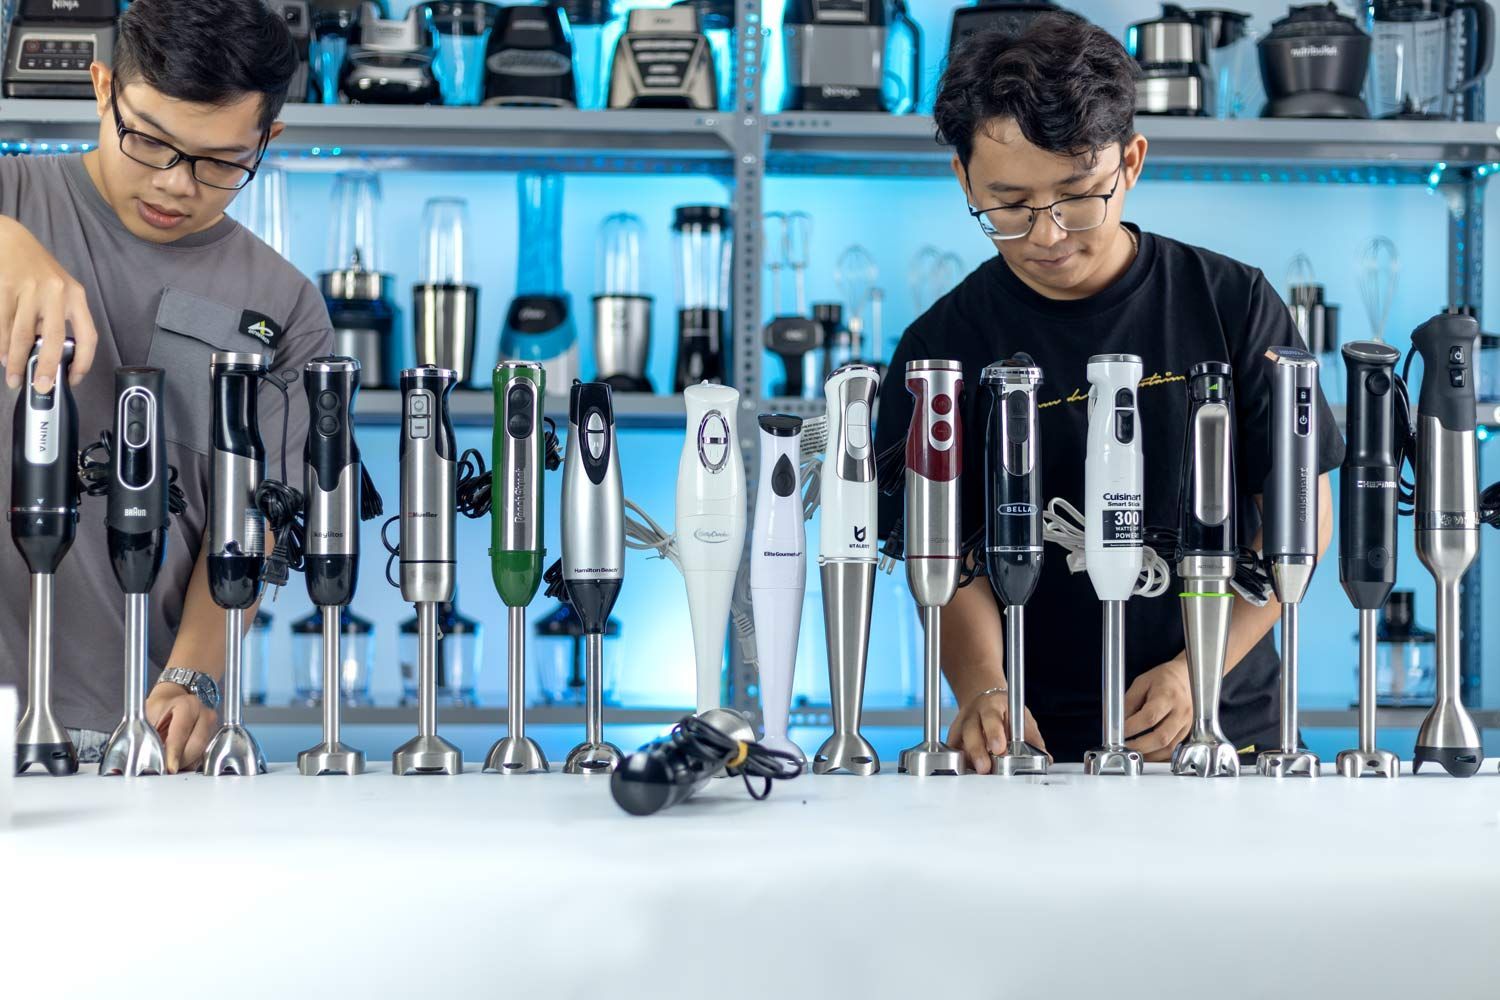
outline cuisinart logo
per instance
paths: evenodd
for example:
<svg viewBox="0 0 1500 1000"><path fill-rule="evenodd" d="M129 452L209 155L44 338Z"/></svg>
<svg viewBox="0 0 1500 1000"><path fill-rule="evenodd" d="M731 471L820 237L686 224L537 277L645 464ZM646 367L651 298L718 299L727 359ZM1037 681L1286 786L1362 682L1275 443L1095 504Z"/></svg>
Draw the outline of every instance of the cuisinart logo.
<svg viewBox="0 0 1500 1000"><path fill-rule="evenodd" d="M1102 498L1104 502L1114 504L1139 505L1142 501L1142 494L1136 493L1113 492L1104 494Z"/></svg>
<svg viewBox="0 0 1500 1000"><path fill-rule="evenodd" d="M147 516L147 510L142 507L129 507L124 510L124 516L129 517L143 517Z"/></svg>
<svg viewBox="0 0 1500 1000"><path fill-rule="evenodd" d="M1309 44L1293 48L1290 53L1293 58L1333 58L1339 56L1339 48L1336 44Z"/></svg>

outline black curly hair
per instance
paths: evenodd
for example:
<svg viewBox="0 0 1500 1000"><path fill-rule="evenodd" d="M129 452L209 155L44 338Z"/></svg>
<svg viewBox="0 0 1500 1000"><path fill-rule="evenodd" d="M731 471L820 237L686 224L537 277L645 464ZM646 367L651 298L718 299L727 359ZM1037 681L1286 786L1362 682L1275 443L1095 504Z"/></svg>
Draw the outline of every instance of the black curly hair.
<svg viewBox="0 0 1500 1000"><path fill-rule="evenodd" d="M953 147L962 165L968 166L976 136L994 120L1013 119L1026 140L1044 151L1070 156L1087 155L1133 137L1136 64L1117 40L1101 28L1069 12L1038 16L1020 36L991 31L975 35L952 55L942 79L934 110L938 142Z"/></svg>

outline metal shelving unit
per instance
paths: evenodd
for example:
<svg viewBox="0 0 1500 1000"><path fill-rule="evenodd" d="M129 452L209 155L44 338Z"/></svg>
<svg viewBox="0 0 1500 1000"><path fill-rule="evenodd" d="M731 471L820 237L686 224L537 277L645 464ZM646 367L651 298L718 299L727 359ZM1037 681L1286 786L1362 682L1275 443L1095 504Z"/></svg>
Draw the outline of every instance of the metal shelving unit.
<svg viewBox="0 0 1500 1000"><path fill-rule="evenodd" d="M659 395L640 393L617 393L613 401L617 423L624 428L680 429L684 417L684 403L681 395ZM493 395L489 389L459 388L450 395L450 415L455 425L461 427L490 427L493 422ZM395 389L367 389L360 392L356 414L357 424L394 427L400 423L400 392ZM548 394L544 413L562 425L567 421L567 396Z"/></svg>

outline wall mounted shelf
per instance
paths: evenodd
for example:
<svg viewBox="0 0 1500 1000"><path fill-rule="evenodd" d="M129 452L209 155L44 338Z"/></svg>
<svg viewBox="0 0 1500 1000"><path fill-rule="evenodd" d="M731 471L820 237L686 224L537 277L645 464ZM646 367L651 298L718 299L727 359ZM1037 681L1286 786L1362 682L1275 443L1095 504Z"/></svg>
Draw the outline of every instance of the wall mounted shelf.
<svg viewBox="0 0 1500 1000"><path fill-rule="evenodd" d="M616 393L613 398L617 426L624 428L681 428L686 417L682 395L659 395L640 393ZM455 389L449 397L451 419L457 427L492 427L494 411L492 391L485 389ZM400 422L400 391L393 389L363 389L359 394L356 405L356 422L362 425L395 426ZM563 428L567 420L568 396L548 394L544 412Z"/></svg>

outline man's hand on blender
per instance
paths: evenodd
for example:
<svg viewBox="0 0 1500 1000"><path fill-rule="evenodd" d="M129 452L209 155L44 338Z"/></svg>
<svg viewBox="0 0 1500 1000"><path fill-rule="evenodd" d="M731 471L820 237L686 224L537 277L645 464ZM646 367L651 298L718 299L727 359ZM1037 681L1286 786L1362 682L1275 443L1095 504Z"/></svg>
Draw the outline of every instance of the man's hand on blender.
<svg viewBox="0 0 1500 1000"><path fill-rule="evenodd" d="M1170 761L1174 749L1187 735L1192 726L1193 712L1187 662L1185 654L1140 674L1129 686L1125 694L1125 713L1124 732L1128 738L1127 746L1141 753L1144 760L1152 762Z"/></svg>
<svg viewBox="0 0 1500 1000"><path fill-rule="evenodd" d="M38 392L49 392L54 383L69 328L76 345L69 380L74 386L88 373L96 352L97 336L84 289L21 224L10 218L0 217L0 362L5 365L7 386L18 389L32 346L39 338L43 343L36 370L35 387Z"/></svg>
<svg viewBox="0 0 1500 1000"><path fill-rule="evenodd" d="M991 754L1004 754L1008 748L1009 714L1006 688L1000 687L969 699L951 725L947 739L948 745L962 751L976 774L988 774L992 769ZM1029 708L1025 714L1025 738L1032 745L1045 752L1047 748Z"/></svg>

